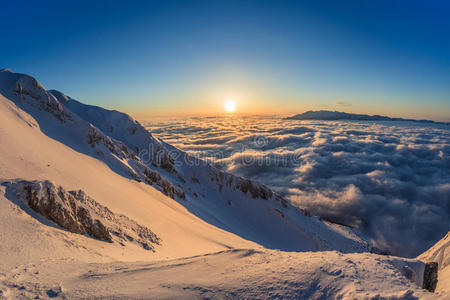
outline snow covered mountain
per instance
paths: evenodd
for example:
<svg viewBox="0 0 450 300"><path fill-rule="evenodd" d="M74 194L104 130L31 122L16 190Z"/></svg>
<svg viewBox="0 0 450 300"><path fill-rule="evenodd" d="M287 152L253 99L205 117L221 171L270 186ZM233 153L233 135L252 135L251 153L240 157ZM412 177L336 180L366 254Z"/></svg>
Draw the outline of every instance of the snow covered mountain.
<svg viewBox="0 0 450 300"><path fill-rule="evenodd" d="M348 120L371 121L407 121L414 122L437 123L441 123L429 120L403 119L405 118L393 118L385 116L377 115L357 114L349 113L334 111L322 110L317 111L309 111L286 118L290 120ZM443 124L448 124L447 122Z"/></svg>
<svg viewBox="0 0 450 300"><path fill-rule="evenodd" d="M367 298L394 297L408 299L416 296L431 297L430 293L421 289L425 265L422 261L369 254L371 246L346 227L325 223L292 206L284 199L262 184L223 172L155 138L138 123L126 114L80 103L57 91L48 91L33 77L3 69L0 73L0 257L9 257L0 261L0 298L91 298L95 297L138 298L172 298L178 296L189 298L225 297L232 298L324 298Z"/></svg>

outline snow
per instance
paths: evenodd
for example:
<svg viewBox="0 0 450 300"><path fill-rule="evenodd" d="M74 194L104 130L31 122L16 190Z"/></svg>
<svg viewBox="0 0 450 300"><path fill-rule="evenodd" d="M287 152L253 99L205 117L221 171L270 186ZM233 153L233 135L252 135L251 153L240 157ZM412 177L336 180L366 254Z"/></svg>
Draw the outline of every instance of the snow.
<svg viewBox="0 0 450 300"><path fill-rule="evenodd" d="M56 298L65 299L114 297L123 298L372 298L408 299L435 296L420 288L424 265L421 261L367 253L369 245L348 229L324 223L285 203L281 197L269 193L263 185L224 173L205 164L187 165L185 153L166 144L141 131L138 123L123 114L80 105L72 111L70 101L63 102L59 96L47 91L31 76L2 71L0 77L0 182L48 180L67 190L81 190L87 195L116 214L121 214L141 225L150 228L161 240L161 244L154 246L155 253L132 243L110 243L67 231L38 214L26 210L9 194L5 185L0 186L0 299ZM101 123L115 124L116 118L123 121L122 126L133 125L148 143L158 145L157 152L174 155L173 172L161 165L154 165L130 154L141 138L118 132L111 136ZM147 167L186 192L186 199L170 198L163 194L160 186L145 183L143 171ZM90 146L86 135L93 129L102 140ZM93 120L96 112L104 116L101 122ZM127 151L118 151L123 145L128 147Z"/></svg>
<svg viewBox="0 0 450 300"><path fill-rule="evenodd" d="M50 292L60 297L66 297L70 299L107 298L146 298L171 299L175 298L192 299L334 299L415 299L416 296L423 297L431 296L401 275L401 271L392 259L380 256L364 254L342 254L334 251L328 252L308 252L304 253L282 252L270 250L258 251L250 249L232 249L203 255L178 259L150 262L141 262L75 263L70 260L48 261L38 264L21 265L8 275L5 281L14 281L18 288L8 290L10 296L37 295L44 296ZM413 270L418 263L407 261L402 263L401 267Z"/></svg>
<svg viewBox="0 0 450 300"><path fill-rule="evenodd" d="M170 257L176 257L206 253L206 249L223 250L228 243L235 243L244 247L255 244L244 240L208 224L192 215L181 205L167 197L151 186L134 181L119 175L111 170L106 164L99 160L76 151L45 135L36 127L37 121L28 114L19 109L15 104L0 95L0 180L4 181L18 178L26 180L51 180L69 190L83 190L87 194L116 213L123 214L150 228L163 238L164 255L160 250L153 256ZM16 223L10 219L11 224Z"/></svg>

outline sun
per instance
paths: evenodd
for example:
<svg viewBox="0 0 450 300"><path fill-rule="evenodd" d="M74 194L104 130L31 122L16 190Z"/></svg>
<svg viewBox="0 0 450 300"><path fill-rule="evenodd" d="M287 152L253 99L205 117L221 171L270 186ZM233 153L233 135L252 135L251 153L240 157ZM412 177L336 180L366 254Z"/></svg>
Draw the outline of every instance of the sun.
<svg viewBox="0 0 450 300"><path fill-rule="evenodd" d="M236 107L236 101L233 99L227 99L224 104L225 111L229 113L231 113L235 111Z"/></svg>

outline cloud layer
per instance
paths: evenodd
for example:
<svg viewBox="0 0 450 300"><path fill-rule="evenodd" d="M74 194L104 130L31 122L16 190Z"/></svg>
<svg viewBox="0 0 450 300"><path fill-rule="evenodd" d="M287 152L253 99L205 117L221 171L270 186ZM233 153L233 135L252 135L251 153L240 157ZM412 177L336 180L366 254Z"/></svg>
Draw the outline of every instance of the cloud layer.
<svg viewBox="0 0 450 300"><path fill-rule="evenodd" d="M450 127L445 125L416 124L407 122L346 122L282 120L276 117L206 117L200 118L151 120L146 126L154 135L229 172L262 182L289 199L293 204L306 209L322 218L354 227L378 246L398 255L413 257L421 253L442 237L449 230L450 222Z"/></svg>

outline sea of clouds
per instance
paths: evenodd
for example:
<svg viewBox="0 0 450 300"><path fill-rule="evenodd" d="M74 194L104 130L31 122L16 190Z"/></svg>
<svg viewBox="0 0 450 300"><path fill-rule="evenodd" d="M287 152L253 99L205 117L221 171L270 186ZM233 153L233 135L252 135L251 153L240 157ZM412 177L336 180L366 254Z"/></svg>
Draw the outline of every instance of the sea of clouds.
<svg viewBox="0 0 450 300"><path fill-rule="evenodd" d="M289 199L294 204L322 218L356 228L379 248L387 250L394 254L411 257L415 256L426 250L446 234L450 226L450 125L403 122L307 121L284 120L278 117L203 117L176 119L155 119L145 123L147 128L156 136L228 172L262 182Z"/></svg>

